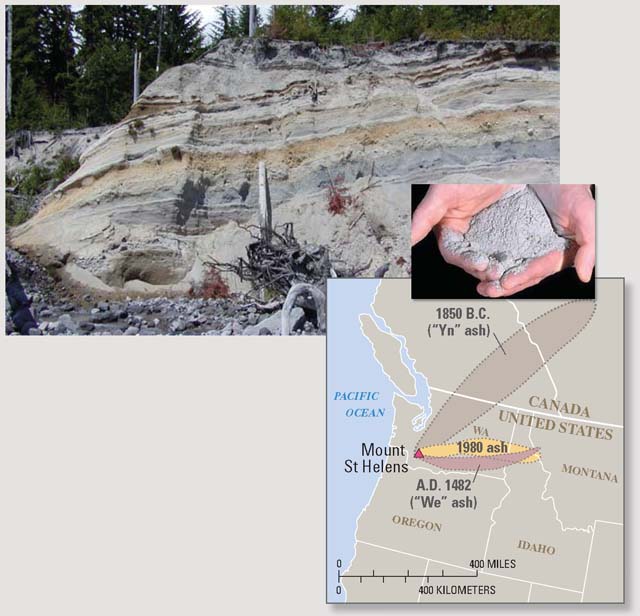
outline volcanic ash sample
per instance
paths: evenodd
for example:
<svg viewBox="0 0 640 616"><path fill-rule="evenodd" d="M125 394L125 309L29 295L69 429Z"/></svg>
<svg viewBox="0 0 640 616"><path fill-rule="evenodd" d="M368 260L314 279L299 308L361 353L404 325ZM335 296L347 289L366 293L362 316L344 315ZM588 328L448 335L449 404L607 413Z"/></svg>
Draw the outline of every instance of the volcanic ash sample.
<svg viewBox="0 0 640 616"><path fill-rule="evenodd" d="M481 211L471 219L468 231L462 235L447 229L443 230L442 241L448 250L480 264L488 263L488 267L496 269L498 276L522 271L531 260L557 250L564 251L570 245L571 241L557 234L543 205L534 191L530 187L508 193L497 202Z"/></svg>

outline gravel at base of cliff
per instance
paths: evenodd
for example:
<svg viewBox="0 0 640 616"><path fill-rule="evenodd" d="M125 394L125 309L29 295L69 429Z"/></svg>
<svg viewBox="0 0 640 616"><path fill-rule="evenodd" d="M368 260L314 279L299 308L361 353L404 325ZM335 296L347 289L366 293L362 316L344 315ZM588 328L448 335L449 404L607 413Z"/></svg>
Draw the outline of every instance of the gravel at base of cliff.
<svg viewBox="0 0 640 616"><path fill-rule="evenodd" d="M85 293L81 295L57 282L40 265L15 251L8 250L7 255L12 267L16 271L25 290L32 302L31 309L42 335L245 335L280 335L280 305L276 303L260 304L243 295L217 299L160 297L107 299ZM297 307L292 312L293 335L312 335L320 333L316 326L314 314ZM15 332L6 303L5 320L5 331L9 336Z"/></svg>

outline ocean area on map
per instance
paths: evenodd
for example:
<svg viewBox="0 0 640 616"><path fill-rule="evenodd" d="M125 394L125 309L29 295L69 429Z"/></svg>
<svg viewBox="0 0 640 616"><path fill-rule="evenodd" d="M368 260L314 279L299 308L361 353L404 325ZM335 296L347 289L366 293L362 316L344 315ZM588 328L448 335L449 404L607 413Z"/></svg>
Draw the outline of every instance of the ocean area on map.
<svg viewBox="0 0 640 616"><path fill-rule="evenodd" d="M402 420L412 421L417 439L430 413L430 393L426 377L415 369L414 361L407 351L405 339L393 333L381 317L374 312L372 305L380 281L375 279L329 280L328 286L327 385L327 434L329 446L327 453L327 504L329 515L327 521L327 559L328 601L333 602L347 601L345 590L337 591L337 561L342 562L341 572L345 572L355 555L355 536L358 518L369 502L380 478L380 473L354 474L344 472L344 461L359 456L362 443L388 444L391 438L394 424L393 397L396 393L423 409L423 414ZM373 347L361 330L359 316L367 313L382 332L392 335L401 343L401 360L416 380L416 394L410 397L399 390L386 374L374 356ZM357 417L347 411L352 406L361 406L334 399L337 392L376 391L380 395L374 406L384 408L384 413L373 417Z"/></svg>

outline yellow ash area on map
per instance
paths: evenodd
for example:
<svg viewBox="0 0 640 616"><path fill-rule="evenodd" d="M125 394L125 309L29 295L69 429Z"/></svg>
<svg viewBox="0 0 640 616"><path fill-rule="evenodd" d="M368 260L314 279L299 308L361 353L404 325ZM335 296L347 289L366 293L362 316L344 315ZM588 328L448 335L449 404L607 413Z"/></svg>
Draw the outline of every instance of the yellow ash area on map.
<svg viewBox="0 0 640 616"><path fill-rule="evenodd" d="M480 457L519 453L531 448L532 447L507 442L500 440L482 437L466 439L452 443L442 444L419 448L423 456L440 457L453 457L457 456L476 457ZM520 463L526 463L538 461L541 458L538 450L530 456L520 461Z"/></svg>

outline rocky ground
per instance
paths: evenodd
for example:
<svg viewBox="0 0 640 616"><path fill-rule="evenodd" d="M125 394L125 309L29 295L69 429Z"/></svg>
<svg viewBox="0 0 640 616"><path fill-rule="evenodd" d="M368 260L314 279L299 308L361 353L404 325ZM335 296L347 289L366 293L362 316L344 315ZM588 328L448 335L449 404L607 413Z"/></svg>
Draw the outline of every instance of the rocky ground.
<svg viewBox="0 0 640 616"><path fill-rule="evenodd" d="M229 298L217 299L156 297L148 298L121 297L108 299L71 288L56 280L39 264L10 249L7 253L12 267L18 274L27 294L32 300L31 310L38 324L38 333L42 335L219 335L280 335L281 302L262 303L254 301L242 294L236 294ZM318 335L314 313L296 306L292 311L293 335ZM6 334L14 334L14 329L7 306L5 317Z"/></svg>

